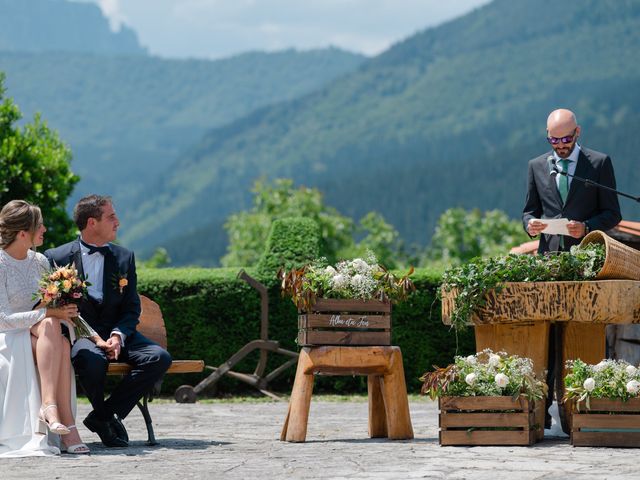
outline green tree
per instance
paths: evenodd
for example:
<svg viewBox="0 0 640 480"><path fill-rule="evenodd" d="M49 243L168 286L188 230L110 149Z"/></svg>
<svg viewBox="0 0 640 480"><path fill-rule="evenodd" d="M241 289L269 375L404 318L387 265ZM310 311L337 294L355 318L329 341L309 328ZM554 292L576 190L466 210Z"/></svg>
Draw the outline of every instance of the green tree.
<svg viewBox="0 0 640 480"><path fill-rule="evenodd" d="M358 235L363 235L363 238L356 244L346 249L339 252L339 258L345 258L364 257L368 251L374 252L377 258L379 263L390 269L401 267L408 263L412 263L405 251L403 242L398 232L391 224L387 223L382 215L377 212L370 212L360 219L356 230Z"/></svg>
<svg viewBox="0 0 640 480"><path fill-rule="evenodd" d="M321 254L331 262L336 261L338 252L353 246L354 222L349 218L342 215L335 209L324 204L321 192L317 189L302 186L295 189L292 179L276 179L272 184L263 179L256 182L252 190L254 194L254 205L251 211L232 214L224 225L229 237L228 253L221 259L221 264L226 267L255 265L263 252L271 224L276 219L295 217L304 217L314 220L320 228L321 240Z"/></svg>
<svg viewBox="0 0 640 480"><path fill-rule="evenodd" d="M146 268L163 268L168 267L171 263L171 259L166 249L162 247L157 247L152 256L148 260L140 261L136 262Z"/></svg>
<svg viewBox="0 0 640 480"><path fill-rule="evenodd" d="M485 257L508 253L510 248L529 240L519 221L510 219L504 212L497 210L482 212L477 209L467 211L462 208L453 208L445 211L439 218L431 243L426 252L425 261L456 265L465 263L475 257Z"/></svg>
<svg viewBox="0 0 640 480"><path fill-rule="evenodd" d="M75 228L65 209L65 204L79 178L70 171L71 151L59 138L56 132L52 131L37 114L33 121L19 128L14 124L22 117L20 111L10 98L5 98L4 74L0 71L0 204L3 205L14 199L22 199L32 202L41 208L48 231L45 238L45 248L68 241L74 234Z"/></svg>

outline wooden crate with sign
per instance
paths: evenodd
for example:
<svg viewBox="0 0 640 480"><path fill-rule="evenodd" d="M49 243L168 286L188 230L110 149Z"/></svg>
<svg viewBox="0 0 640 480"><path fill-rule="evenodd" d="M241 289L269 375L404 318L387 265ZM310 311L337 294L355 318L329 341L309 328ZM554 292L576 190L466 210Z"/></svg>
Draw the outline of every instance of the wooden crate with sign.
<svg viewBox="0 0 640 480"><path fill-rule="evenodd" d="M300 311L298 319L298 342L300 346L340 345L361 346L369 346L373 345L384 346L391 345L391 303L375 300L327 299L319 298L310 311Z"/></svg>

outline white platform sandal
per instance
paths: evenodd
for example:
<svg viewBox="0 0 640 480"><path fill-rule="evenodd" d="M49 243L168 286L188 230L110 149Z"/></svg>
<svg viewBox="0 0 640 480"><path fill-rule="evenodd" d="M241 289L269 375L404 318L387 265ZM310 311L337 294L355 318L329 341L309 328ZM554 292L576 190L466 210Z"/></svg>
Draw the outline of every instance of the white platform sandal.
<svg viewBox="0 0 640 480"><path fill-rule="evenodd" d="M90 454L90 450L88 446L84 443L80 443L68 446L66 446L62 441L62 447L61 451L64 453L75 454ZM77 429L76 425L72 425L68 426L68 430Z"/></svg>
<svg viewBox="0 0 640 480"><path fill-rule="evenodd" d="M66 435L70 433L69 428L62 424L58 422L51 422L46 418L46 414L47 410L54 407L57 409L57 404L50 404L45 407L41 407L39 413L39 424L37 432L38 433L43 435L46 434L47 428L53 433L60 435Z"/></svg>

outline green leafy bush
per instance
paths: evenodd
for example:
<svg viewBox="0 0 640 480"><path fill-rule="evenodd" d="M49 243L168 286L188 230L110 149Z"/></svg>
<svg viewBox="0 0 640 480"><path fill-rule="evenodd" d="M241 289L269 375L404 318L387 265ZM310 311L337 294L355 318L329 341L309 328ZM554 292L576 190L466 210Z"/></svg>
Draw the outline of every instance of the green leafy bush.
<svg viewBox="0 0 640 480"><path fill-rule="evenodd" d="M175 359L203 359L206 365L217 367L248 342L259 337L260 327L260 298L258 292L237 277L238 269L214 269L182 268L148 269L144 268L139 271L138 290L158 303L162 310L167 330L169 350ZM457 334L441 322L441 307L436 295L441 279L441 272L418 268L411 277L417 289L408 298L393 307L393 344L401 347L409 392L417 392L420 387L419 375L434 364L450 364L455 354L468 354L475 351L472 331ZM297 351L297 311L290 299L281 297L278 284L269 287L269 337L280 342L283 348ZM337 393L366 392L367 384L366 377L318 377L314 390ZM205 370L203 374L169 375L164 379L164 393L171 395L176 387L182 384L195 385L211 371ZM218 385L220 394L254 392L252 388L225 376ZM294 379L295 367L271 384L274 390L289 394ZM255 370L258 357L257 351L235 367L236 371L251 373ZM285 361L286 357L269 354L268 372ZM248 270L249 275L256 276L256 270Z"/></svg>

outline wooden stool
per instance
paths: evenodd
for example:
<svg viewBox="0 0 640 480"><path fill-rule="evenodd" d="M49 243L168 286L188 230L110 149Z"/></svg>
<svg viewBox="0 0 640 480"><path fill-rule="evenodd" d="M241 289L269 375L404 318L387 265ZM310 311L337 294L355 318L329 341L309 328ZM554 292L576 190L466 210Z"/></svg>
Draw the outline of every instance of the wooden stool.
<svg viewBox="0 0 640 480"><path fill-rule="evenodd" d="M346 375L368 375L369 421L369 434L370 438L385 437L396 440L413 438L413 431L410 416L401 350L396 346L345 347L341 346L304 347L299 354L297 370L286 419L280 437L280 441L304 442L306 437L308 418L315 374Z"/></svg>

